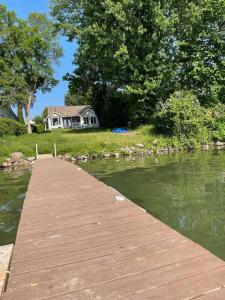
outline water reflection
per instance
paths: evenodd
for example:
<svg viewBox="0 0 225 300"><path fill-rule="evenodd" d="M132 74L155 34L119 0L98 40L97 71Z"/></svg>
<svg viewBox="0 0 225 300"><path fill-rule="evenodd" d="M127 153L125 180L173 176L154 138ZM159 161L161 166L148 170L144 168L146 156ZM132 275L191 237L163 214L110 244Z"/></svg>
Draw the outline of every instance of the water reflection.
<svg viewBox="0 0 225 300"><path fill-rule="evenodd" d="M30 171L19 168L21 169L6 171L0 171L0 245L11 244L9 243L14 243L18 226L19 221L22 208L23 202L27 188L30 175Z"/></svg>
<svg viewBox="0 0 225 300"><path fill-rule="evenodd" d="M188 153L165 156L151 157L146 159L125 161L125 160L116 161L114 160L89 162L82 166L97 177L118 190L136 203L161 220L169 225L202 245L225 260L225 151L203 151L205 152Z"/></svg>

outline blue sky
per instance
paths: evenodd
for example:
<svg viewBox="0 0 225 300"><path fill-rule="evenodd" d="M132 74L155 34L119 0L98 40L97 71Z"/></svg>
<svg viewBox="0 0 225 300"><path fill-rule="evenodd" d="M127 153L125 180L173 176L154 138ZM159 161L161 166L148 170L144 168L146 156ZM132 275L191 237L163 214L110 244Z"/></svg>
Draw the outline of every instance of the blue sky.
<svg viewBox="0 0 225 300"><path fill-rule="evenodd" d="M55 105L64 105L64 96L67 90L67 82L63 81L62 78L67 72L72 72L74 68L72 64L73 57L76 47L76 43L68 43L65 38L61 38L60 41L62 47L64 51L64 56L62 57L60 66L56 66L56 70L55 75L58 80L60 80L59 84L49 93L43 94L39 93L37 96L37 100L32 109L31 114L32 118L36 115L41 114L43 110L46 106ZM14 10L20 18L27 18L28 14L32 12L49 13L49 0L0 0L0 4L5 4L9 10Z"/></svg>

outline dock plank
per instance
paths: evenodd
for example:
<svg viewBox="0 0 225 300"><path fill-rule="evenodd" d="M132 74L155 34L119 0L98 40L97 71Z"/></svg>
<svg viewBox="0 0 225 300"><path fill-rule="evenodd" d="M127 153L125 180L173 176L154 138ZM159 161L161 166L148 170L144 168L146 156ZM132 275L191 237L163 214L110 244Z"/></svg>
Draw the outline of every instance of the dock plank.
<svg viewBox="0 0 225 300"><path fill-rule="evenodd" d="M37 299L161 299L225 299L225 262L153 217L124 197L124 201L116 201L120 193L96 179L80 168L69 163L55 158L47 158L36 163L31 178L23 209L13 254L8 284L2 299L32 300Z"/></svg>

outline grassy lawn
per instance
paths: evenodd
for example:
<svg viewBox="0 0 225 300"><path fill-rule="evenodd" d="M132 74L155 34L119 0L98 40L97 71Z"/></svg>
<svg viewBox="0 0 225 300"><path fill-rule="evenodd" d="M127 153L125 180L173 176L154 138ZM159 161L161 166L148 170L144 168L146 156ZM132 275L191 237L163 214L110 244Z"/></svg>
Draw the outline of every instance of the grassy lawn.
<svg viewBox="0 0 225 300"><path fill-rule="evenodd" d="M19 151L24 153L27 156L35 156L35 145L38 144L39 153L42 154L49 153L53 153L53 144L56 143L57 145L58 154L62 154L69 153L75 156L83 154L85 155L111 153L121 152L121 147L134 146L140 143L144 144L147 147L154 147L157 139L157 147L166 145L168 141L166 138L156 136L153 132L153 126L143 126L138 129L127 134L115 134L108 130L69 130L59 129L51 132L51 133L24 135L16 137L14 136L7 136L0 139L0 157L4 158L8 157L10 153Z"/></svg>

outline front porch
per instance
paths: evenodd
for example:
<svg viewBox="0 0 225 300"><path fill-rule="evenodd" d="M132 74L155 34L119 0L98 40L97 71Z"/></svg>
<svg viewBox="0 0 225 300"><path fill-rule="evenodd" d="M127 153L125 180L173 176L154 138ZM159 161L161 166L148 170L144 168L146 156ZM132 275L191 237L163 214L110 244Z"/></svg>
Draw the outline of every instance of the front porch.
<svg viewBox="0 0 225 300"><path fill-rule="evenodd" d="M46 124L46 130L49 129L49 130L53 129L64 128L81 128L81 118L79 117L67 117L53 116L49 118L48 117L48 121Z"/></svg>
<svg viewBox="0 0 225 300"><path fill-rule="evenodd" d="M64 128L80 128L81 126L81 118L79 117L64 117L63 119L62 117L63 127Z"/></svg>

